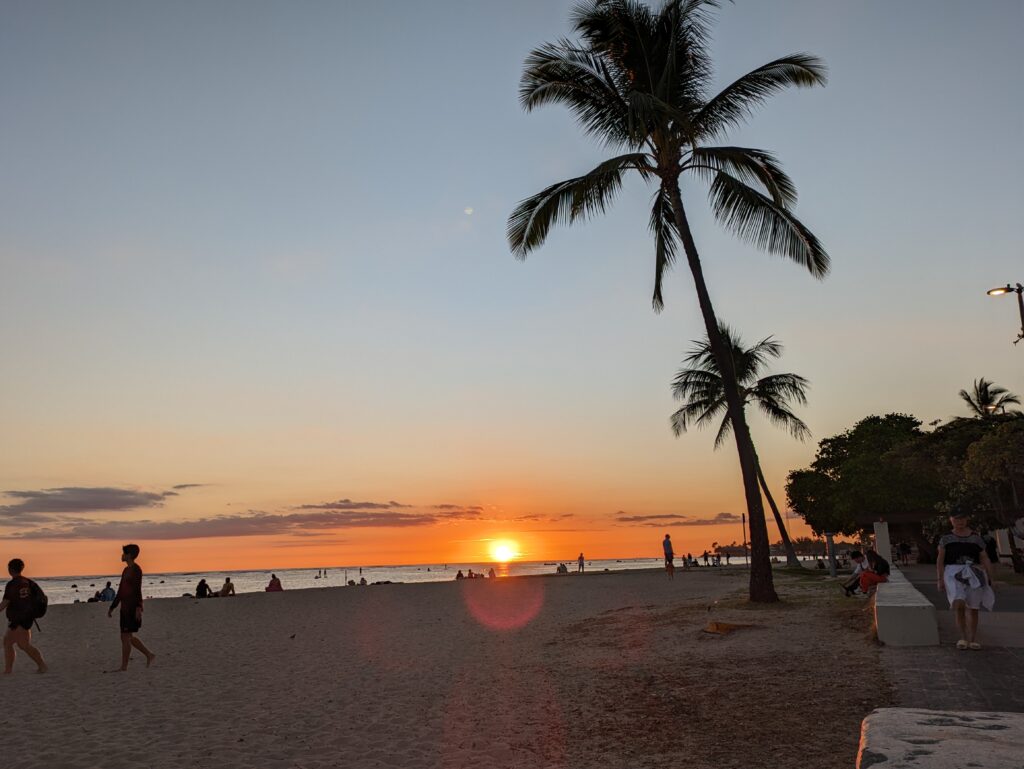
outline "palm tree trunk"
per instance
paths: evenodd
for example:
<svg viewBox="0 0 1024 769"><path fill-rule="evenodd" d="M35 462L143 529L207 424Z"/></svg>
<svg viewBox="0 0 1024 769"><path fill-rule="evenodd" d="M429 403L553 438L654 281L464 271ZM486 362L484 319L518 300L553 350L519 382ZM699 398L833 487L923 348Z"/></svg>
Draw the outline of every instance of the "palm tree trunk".
<svg viewBox="0 0 1024 769"><path fill-rule="evenodd" d="M759 483L773 513L786 553L787 565L790 566L800 567L801 565L791 541L787 530L784 524L782 516L765 480L759 460L758 459L757 472Z"/></svg>
<svg viewBox="0 0 1024 769"><path fill-rule="evenodd" d="M779 600L773 582L767 528L757 475L757 460L744 412L743 402L739 391L733 359L723 340L703 274L701 262L689 227L676 177L665 180L671 197L675 222L682 240L689 267L693 277L700 307L711 348L721 373L728 412L733 428L741 470L750 528L751 559L750 570L749 599L755 602L774 602Z"/></svg>

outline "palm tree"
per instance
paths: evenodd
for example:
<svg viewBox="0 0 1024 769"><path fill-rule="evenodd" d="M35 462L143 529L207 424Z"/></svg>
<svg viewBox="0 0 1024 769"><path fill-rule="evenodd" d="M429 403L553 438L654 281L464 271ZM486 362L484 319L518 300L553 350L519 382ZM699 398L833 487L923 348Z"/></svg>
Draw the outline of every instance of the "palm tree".
<svg viewBox="0 0 1024 769"><path fill-rule="evenodd" d="M996 417L996 412L1006 413L1006 405L1020 405L1022 400L1016 395L1011 393L1005 388L998 386L984 378L974 381L972 392L963 389L958 393L976 417L983 419L991 419ZM1012 409L1009 414L1020 415L1021 411Z"/></svg>
<svg viewBox="0 0 1024 769"><path fill-rule="evenodd" d="M730 350L743 404L755 403L770 421L789 430L794 437L804 441L811 434L806 424L790 410L789 400L806 405L807 379L795 374L775 374L757 378L770 358L780 358L783 348L782 344L769 337L748 348L744 348L742 341L724 323L720 327L721 336ZM697 342L683 362L691 367L681 369L672 383L673 397L685 404L671 416L671 426L677 438L691 426L704 428L722 416L715 440L715 450L723 444L732 428L725 399L722 376L709 342ZM788 565L800 567L800 563L777 505L766 482L758 458L756 470L759 483L772 511L786 551Z"/></svg>
<svg viewBox="0 0 1024 769"><path fill-rule="evenodd" d="M763 250L792 259L819 278L827 274L829 259L821 242L793 215L796 188L772 153L759 149L715 144L771 95L790 86L805 87L825 84L825 67L817 57L802 53L781 57L745 74L711 97L710 21L718 0L669 0L656 11L636 0L583 0L571 16L578 40L561 39L537 48L527 57L520 85L520 101L527 111L549 104L564 104L575 114L584 131L618 153L584 175L553 184L515 207L506 230L512 251L521 259L543 244L553 223L571 223L605 211L620 189L626 172L633 171L656 186L650 220L655 246L653 304L656 311L663 306L662 283L681 246L691 273L712 353L718 363L740 463L750 525L751 550L750 599L756 601L777 601L772 577L767 529L756 472L757 463L730 354L721 335L680 189L679 178L685 173L709 184L711 210L724 227Z"/></svg>

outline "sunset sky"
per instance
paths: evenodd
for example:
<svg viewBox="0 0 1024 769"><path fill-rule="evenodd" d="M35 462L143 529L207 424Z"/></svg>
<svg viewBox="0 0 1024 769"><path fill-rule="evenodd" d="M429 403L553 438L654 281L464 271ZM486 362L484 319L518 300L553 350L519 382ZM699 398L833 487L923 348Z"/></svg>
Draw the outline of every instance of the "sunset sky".
<svg viewBox="0 0 1024 769"><path fill-rule="evenodd" d="M713 432L672 437L670 383L688 346L704 333L687 271L670 274L664 313L651 311L654 250L647 229L649 190L633 179L610 214L585 226L560 229L523 264L509 255L505 219L518 201L555 181L587 171L606 155L558 108L526 115L516 101L522 61L532 47L567 34L570 3L559 0L400 2L4 2L0 13L0 558L25 557L35 575L109 572L124 541L139 541L148 571L483 560L493 537L512 538L528 559L657 555L665 531L683 552L743 538L737 520L744 508L734 448L713 451ZM810 405L800 413L815 435L804 445L752 415L753 432L769 481L782 501L785 473L812 460L815 443L871 413L911 412L926 422L965 413L956 393L982 376L1024 394L1024 346L1010 344L1020 324L1013 298L985 296L992 286L1023 280L1024 136L1024 5L1017 0L736 1L720 11L715 50L720 84L779 55L808 50L828 61L830 85L777 97L731 140L776 151L802 194L797 212L829 249L834 269L822 282L721 232L707 214L699 187L686 187L716 309L749 343L773 334L786 345L777 368L811 380Z"/></svg>

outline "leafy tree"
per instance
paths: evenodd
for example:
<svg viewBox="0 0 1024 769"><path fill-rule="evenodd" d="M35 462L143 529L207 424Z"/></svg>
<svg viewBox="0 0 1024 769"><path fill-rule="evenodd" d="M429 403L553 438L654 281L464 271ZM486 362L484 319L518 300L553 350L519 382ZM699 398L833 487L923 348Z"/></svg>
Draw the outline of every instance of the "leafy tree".
<svg viewBox="0 0 1024 769"><path fill-rule="evenodd" d="M972 391L960 390L959 395L964 400L975 417L983 419L989 419L997 417L1000 413L1007 413L1015 415L1021 415L1020 410L1013 410L1006 412L1006 405L1020 405L1022 400L1016 395L1011 393L1005 388L998 386L984 378L974 381Z"/></svg>
<svg viewBox="0 0 1024 769"><path fill-rule="evenodd" d="M821 441L810 468L789 473L786 489L791 509L801 514L816 533L831 531L851 535L862 529L867 521L909 511L928 510L933 515L941 496L932 479L916 472L903 461L897 461L903 452L922 446L924 437L917 419L905 414L890 414L883 417L871 416L860 421L851 429Z"/></svg>
<svg viewBox="0 0 1024 769"><path fill-rule="evenodd" d="M757 464L733 364L721 335L678 181L684 173L708 184L713 215L730 231L766 251L792 259L819 278L827 274L829 258L820 241L795 217L796 188L773 154L761 149L718 144L728 130L742 123L767 98L790 86L805 87L825 84L825 67L817 57L801 53L782 57L746 73L714 95L710 43L710 16L718 0L671 0L655 10L636 0L583 0L571 16L578 40L562 39L533 50L526 59L519 98L527 111L549 104L564 104L574 113L584 131L618 153L585 174L553 184L518 205L509 218L507 235L513 252L521 259L544 243L552 224L577 222L604 211L620 189L627 171L656 186L650 220L655 246L653 304L657 311L663 306L662 283L681 246L691 273L710 346L722 372L724 392L739 457L749 518L752 555L749 594L753 601L777 601L772 577L766 525L757 477Z"/></svg>
<svg viewBox="0 0 1024 769"><path fill-rule="evenodd" d="M757 378L771 359L781 357L783 345L769 336L748 349L728 326L720 324L720 332L731 354L743 405L754 403L771 422L790 431L794 437L804 441L810 434L809 427L790 409L790 400L805 406L808 381L797 374L775 374ZM677 437L692 425L702 428L721 418L714 444L716 450L724 443L731 430L721 373L709 342L705 339L697 344L683 361L690 366L680 370L672 384L673 397L685 404L671 416L672 429ZM787 556L787 563L792 566L801 566L781 514L767 484L758 457L756 466L758 480L774 516Z"/></svg>

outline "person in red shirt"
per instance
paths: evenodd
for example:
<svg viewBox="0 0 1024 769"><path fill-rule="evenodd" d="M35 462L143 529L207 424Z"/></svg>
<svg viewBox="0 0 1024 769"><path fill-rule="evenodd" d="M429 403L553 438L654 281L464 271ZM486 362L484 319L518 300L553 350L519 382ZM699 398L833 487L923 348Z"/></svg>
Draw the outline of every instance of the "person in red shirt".
<svg viewBox="0 0 1024 769"><path fill-rule="evenodd" d="M22 576L24 561L16 558L9 561L8 570L12 579L7 583L0 606L0 611L5 611L8 622L8 629L3 637L4 657L4 674L11 674L16 655L15 646L25 652L37 665L39 673L47 672L47 667L41 653L31 642L31 628L34 620L32 592L39 589L32 581Z"/></svg>
<svg viewBox="0 0 1024 769"><path fill-rule="evenodd" d="M119 671L126 671L133 646L144 654L148 668L156 657L135 634L141 629L143 608L142 589L142 569L135 563L141 549L135 544L125 544L123 548L121 559L126 565L123 572L117 593L108 611L108 617L112 616L114 609L120 607L120 623L122 654L122 663Z"/></svg>

